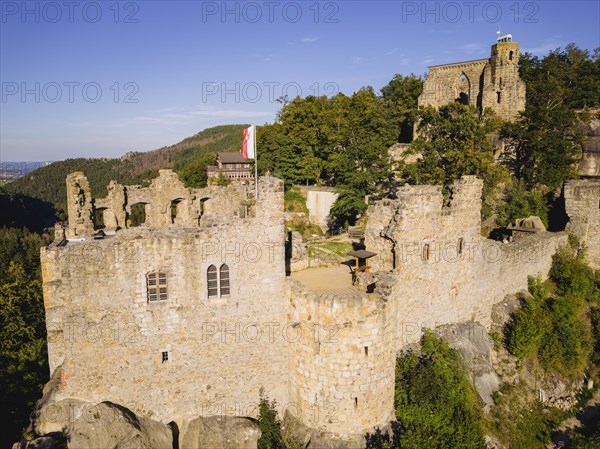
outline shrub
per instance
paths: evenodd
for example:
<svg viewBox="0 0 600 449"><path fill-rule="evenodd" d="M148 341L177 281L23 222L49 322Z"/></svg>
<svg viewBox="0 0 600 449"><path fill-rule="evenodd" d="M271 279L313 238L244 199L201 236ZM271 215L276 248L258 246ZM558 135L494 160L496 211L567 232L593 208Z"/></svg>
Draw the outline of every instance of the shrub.
<svg viewBox="0 0 600 449"><path fill-rule="evenodd" d="M580 304L568 298L559 298L548 301L548 307L552 321L551 330L544 340L539 352L541 364L548 371L553 369L566 376L574 376L583 371L587 363L590 352L590 339L587 331L579 317Z"/></svg>
<svg viewBox="0 0 600 449"><path fill-rule="evenodd" d="M516 311L510 321L506 324L505 331L505 340L506 346L510 353L520 358L527 358L537 353L541 346L545 337L552 326L552 320L544 306L549 294L547 290L539 279L529 278L529 290L532 296L523 300L525 305Z"/></svg>
<svg viewBox="0 0 600 449"><path fill-rule="evenodd" d="M585 248L580 247L576 239L571 239L568 246L560 248L553 257L552 267L550 273L550 277L555 284L559 294L566 297L579 298L591 302L600 303L600 289L599 280L597 280L593 271L587 264L585 260Z"/></svg>
<svg viewBox="0 0 600 449"><path fill-rule="evenodd" d="M458 351L450 348L447 343L427 332L422 339L422 350L420 356L411 351L405 353L397 359L395 401L397 418L399 423L400 435L394 435L400 445L394 446L405 449L429 447L466 448L484 448L484 442L481 416L479 410L480 404L476 393L468 380L467 373L461 361Z"/></svg>
<svg viewBox="0 0 600 449"><path fill-rule="evenodd" d="M276 410L277 404L275 400L270 402L262 387L260 393L259 408L258 425L261 432L261 438L258 440L257 449L278 449L283 448L283 443L281 435L281 423L277 416L277 412Z"/></svg>

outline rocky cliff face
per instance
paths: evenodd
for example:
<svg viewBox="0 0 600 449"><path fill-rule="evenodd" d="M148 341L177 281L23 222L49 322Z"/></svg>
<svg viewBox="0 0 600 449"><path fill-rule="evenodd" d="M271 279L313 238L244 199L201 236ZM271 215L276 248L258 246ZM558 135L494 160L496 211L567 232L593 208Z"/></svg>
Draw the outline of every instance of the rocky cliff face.
<svg viewBox="0 0 600 449"><path fill-rule="evenodd" d="M104 402L97 404L73 398L56 400L56 392L60 384L61 368L59 367L45 388L43 396L32 413L27 438L13 445L13 449L97 449L101 448L176 449L182 448L191 449L255 449L261 434L255 421L249 418L225 416L199 417L185 423L181 432L175 423L165 424L147 417L136 415L124 406L110 402Z"/></svg>
<svg viewBox="0 0 600 449"><path fill-rule="evenodd" d="M494 393L498 391L502 383L518 384L522 383L528 393L528 400L539 399L546 405L566 410L572 407L576 402L576 394L582 385L582 378L571 382L555 374L543 374L534 366L520 360L506 351L502 346L495 343L491 335L495 335L501 338L503 326L509 319L514 311L521 306L521 301L517 295L507 295L503 301L495 305L492 312L492 323L489 331L479 323L473 322L468 322L443 326L434 330L438 336L448 342L451 347L459 351L467 369L471 377L471 381L479 395L487 412L494 403L493 398Z"/></svg>

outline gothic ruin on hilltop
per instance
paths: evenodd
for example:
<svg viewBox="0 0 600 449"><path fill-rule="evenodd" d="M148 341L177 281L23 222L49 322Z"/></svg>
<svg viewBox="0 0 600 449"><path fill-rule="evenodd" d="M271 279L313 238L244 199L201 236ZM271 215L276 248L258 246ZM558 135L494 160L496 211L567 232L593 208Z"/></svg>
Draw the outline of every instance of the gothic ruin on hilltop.
<svg viewBox="0 0 600 449"><path fill-rule="evenodd" d="M525 84L519 76L519 44L512 41L511 34L498 38L496 43L491 48L491 54L490 58L438 65L429 67L429 73L424 83L423 91L418 101L419 106L433 106L437 108L446 104L456 101L466 105L475 106L481 110L489 107L499 115L502 119L511 121L517 117L519 111L525 110L526 92Z"/></svg>

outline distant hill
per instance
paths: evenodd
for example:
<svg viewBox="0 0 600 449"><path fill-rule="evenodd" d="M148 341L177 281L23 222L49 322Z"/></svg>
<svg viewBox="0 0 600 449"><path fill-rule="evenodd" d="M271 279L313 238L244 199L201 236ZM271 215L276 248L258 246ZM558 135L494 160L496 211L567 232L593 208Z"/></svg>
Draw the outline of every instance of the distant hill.
<svg viewBox="0 0 600 449"><path fill-rule="evenodd" d="M170 168L180 171L211 153L224 152L237 152L241 149L243 137L243 129L250 125L223 125L204 130L174 145L147 152L130 152L118 159L97 159L89 158L69 159L49 164L7 184L2 188L9 194L20 194L51 203L56 210L57 217L65 218L66 202L66 190L65 181L67 174L77 171L83 171L89 179L93 196L97 198L104 197L107 193L106 187L112 179L125 184L147 184L158 175L158 170L162 168Z"/></svg>

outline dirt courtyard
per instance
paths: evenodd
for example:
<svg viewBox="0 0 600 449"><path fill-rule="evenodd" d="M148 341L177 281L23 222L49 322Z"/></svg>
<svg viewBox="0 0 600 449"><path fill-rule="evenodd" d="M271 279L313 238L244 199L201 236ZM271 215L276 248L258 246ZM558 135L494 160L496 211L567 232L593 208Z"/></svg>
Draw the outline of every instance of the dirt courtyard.
<svg viewBox="0 0 600 449"><path fill-rule="evenodd" d="M352 276L349 267L346 265L339 265L339 266L311 268L297 272L291 273L292 278L300 282L308 288L312 290L324 291L329 290L333 290L348 287L352 287Z"/></svg>

